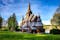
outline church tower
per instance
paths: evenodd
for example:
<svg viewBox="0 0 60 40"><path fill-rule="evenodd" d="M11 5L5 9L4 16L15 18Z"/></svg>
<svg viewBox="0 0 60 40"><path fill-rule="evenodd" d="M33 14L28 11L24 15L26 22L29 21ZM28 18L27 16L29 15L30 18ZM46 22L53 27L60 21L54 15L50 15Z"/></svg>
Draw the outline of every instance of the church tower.
<svg viewBox="0 0 60 40"><path fill-rule="evenodd" d="M32 13L31 8L29 7L31 7L29 2L28 7L28 9L26 15L27 20L28 19Z"/></svg>

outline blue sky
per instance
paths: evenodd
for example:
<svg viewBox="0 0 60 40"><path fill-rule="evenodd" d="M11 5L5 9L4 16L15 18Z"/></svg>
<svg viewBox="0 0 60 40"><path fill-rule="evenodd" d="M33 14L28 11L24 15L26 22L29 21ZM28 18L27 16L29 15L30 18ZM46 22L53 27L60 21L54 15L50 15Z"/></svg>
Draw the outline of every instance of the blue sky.
<svg viewBox="0 0 60 40"><path fill-rule="evenodd" d="M49 25L50 23L50 21L53 16L53 15L60 4L60 0L0 0L0 14L6 21L10 15L11 16L14 12L16 14L17 20L19 23L21 20L23 15L24 17L27 11L29 1L31 5L31 9L33 13L33 14L38 15L42 16L41 17L41 19L43 23L43 24L47 25L45 24Z"/></svg>

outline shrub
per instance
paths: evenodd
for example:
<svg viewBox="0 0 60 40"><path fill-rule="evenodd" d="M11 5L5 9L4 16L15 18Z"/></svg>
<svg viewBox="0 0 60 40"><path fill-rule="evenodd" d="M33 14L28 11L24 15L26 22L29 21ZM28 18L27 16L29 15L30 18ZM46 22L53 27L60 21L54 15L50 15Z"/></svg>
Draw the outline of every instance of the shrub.
<svg viewBox="0 0 60 40"><path fill-rule="evenodd" d="M49 32L52 34L60 34L60 30L56 29L53 29Z"/></svg>
<svg viewBox="0 0 60 40"><path fill-rule="evenodd" d="M3 31L10 31L8 29L4 29Z"/></svg>
<svg viewBox="0 0 60 40"><path fill-rule="evenodd" d="M2 31L9 31L8 27L5 27L0 30Z"/></svg>

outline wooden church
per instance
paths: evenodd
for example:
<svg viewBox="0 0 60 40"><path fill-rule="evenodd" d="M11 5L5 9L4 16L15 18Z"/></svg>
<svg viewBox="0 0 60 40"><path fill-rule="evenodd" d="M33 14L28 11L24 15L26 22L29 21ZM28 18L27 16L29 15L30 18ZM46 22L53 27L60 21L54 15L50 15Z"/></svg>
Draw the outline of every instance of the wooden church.
<svg viewBox="0 0 60 40"><path fill-rule="evenodd" d="M40 33L41 31L41 34L44 30L43 29L43 25L41 21L40 16L35 16L37 15L32 14L32 12L30 8L30 3L29 3L27 12L25 16L22 20L20 27L21 31L24 32L29 32L34 33L32 32L36 33Z"/></svg>

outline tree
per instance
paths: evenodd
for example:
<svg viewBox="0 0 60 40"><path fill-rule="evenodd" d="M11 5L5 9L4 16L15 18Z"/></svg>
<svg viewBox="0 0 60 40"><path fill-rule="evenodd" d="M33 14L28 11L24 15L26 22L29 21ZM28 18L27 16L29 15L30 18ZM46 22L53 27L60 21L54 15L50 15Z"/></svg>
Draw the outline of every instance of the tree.
<svg viewBox="0 0 60 40"><path fill-rule="evenodd" d="M54 25L60 25L60 14L54 14L53 18L51 19L51 23Z"/></svg>
<svg viewBox="0 0 60 40"><path fill-rule="evenodd" d="M51 18L51 23L53 26L54 24L57 29L57 26L60 26L60 6L59 6L56 11L52 19Z"/></svg>
<svg viewBox="0 0 60 40"><path fill-rule="evenodd" d="M0 15L0 28L2 28L2 25L3 19Z"/></svg>
<svg viewBox="0 0 60 40"><path fill-rule="evenodd" d="M13 13L13 15L8 18L8 24L9 30L14 31L16 28L18 24L17 22L15 13Z"/></svg>

